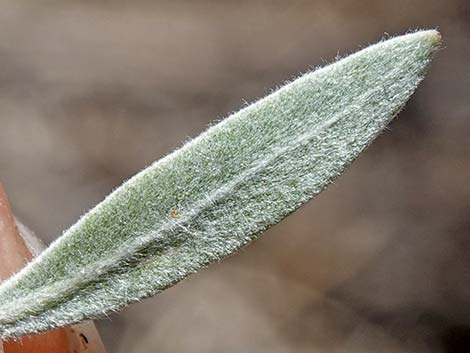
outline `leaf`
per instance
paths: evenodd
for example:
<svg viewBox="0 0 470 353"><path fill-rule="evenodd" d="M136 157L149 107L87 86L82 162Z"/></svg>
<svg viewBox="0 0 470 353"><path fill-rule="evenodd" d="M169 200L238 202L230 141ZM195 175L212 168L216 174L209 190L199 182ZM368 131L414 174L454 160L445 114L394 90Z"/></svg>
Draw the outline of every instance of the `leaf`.
<svg viewBox="0 0 470 353"><path fill-rule="evenodd" d="M97 317L164 290L199 269L224 258L255 239L265 230L278 222L320 192L340 174L378 135L403 106L422 79L440 40L438 32L432 30L416 32L378 43L335 63L304 75L270 95L239 111L130 179L84 216L23 270L0 286L0 337L4 339Z"/></svg>

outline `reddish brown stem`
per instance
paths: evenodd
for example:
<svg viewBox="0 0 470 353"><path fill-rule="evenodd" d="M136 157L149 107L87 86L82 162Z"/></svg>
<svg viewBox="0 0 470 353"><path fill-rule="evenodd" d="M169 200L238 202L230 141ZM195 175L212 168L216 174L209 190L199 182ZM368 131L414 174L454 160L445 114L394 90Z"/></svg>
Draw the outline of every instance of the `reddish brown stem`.
<svg viewBox="0 0 470 353"><path fill-rule="evenodd" d="M104 347L94 326L91 322L67 328L61 328L34 335L25 336L17 340L12 340L3 342L3 347L4 353L81 353L87 352L92 353L105 353ZM0 282L6 279L23 267L26 263L32 259L32 255L21 236L14 218L5 190L0 183Z"/></svg>

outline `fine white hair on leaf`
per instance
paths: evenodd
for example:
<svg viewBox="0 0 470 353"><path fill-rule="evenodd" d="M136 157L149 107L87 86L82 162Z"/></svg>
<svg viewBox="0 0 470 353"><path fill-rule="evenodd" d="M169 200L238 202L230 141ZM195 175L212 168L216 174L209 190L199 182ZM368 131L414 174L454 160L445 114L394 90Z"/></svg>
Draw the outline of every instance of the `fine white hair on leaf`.
<svg viewBox="0 0 470 353"><path fill-rule="evenodd" d="M98 317L166 289L190 274L233 253L238 249L254 240L265 230L281 220L324 189L374 140L404 105L422 79L434 53L440 45L440 35L436 30L419 31L380 42L334 63L306 74L209 128L199 136L131 178L85 215L25 268L0 286L0 338L6 339Z"/></svg>

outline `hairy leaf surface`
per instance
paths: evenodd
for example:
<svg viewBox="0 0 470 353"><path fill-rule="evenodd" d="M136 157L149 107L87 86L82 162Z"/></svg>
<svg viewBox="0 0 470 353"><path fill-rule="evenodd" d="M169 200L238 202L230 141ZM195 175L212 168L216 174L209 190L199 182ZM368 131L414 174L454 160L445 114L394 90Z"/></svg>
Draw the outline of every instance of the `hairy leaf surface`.
<svg viewBox="0 0 470 353"><path fill-rule="evenodd" d="M340 174L378 135L403 106L422 79L440 40L439 34L434 30L417 32L380 42L328 66L308 73L209 128L199 136L131 178L85 215L27 267L0 286L0 338L7 338L69 324L117 310L130 303L155 294L174 284L195 271L227 256L255 239L265 230L278 222L320 192Z"/></svg>

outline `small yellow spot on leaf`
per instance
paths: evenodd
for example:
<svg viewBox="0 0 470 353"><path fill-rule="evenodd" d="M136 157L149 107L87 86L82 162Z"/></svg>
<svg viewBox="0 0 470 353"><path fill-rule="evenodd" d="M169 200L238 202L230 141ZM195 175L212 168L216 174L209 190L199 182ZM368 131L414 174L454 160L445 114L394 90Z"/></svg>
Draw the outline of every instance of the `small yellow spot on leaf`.
<svg viewBox="0 0 470 353"><path fill-rule="evenodd" d="M178 217L178 214L176 210L171 210L170 215L171 213L171 217L176 218Z"/></svg>

